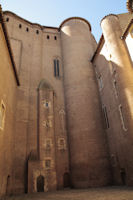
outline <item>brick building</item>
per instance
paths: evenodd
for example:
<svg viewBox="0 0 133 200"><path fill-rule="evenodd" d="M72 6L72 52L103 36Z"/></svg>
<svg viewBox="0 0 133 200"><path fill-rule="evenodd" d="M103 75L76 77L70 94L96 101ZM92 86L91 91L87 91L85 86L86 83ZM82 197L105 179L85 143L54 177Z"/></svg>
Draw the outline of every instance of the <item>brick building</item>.
<svg viewBox="0 0 133 200"><path fill-rule="evenodd" d="M101 22L103 33L98 44L98 46L91 32L91 24L86 20L79 17L73 17L65 20L58 28L42 26L38 24L34 24L24 19L9 11L3 13L9 37L16 66L16 70L20 81L20 86L16 88L16 93L14 94L10 91L15 99L15 106L12 114L14 116L10 133L12 148L10 152L8 142L4 144L11 154L11 163L9 172L5 169L6 176L2 174L1 186L5 192L8 184L9 189L9 193L18 193L44 191L50 191L66 187L81 188L85 188L110 185L133 185L133 95L133 69L132 62L133 56L132 52L133 44L133 16L131 7L132 1L128 1L128 7L130 12L122 14L116 15L111 14L103 18ZM0 134L5 135L3 128ZM8 110L8 103L4 103ZM10 176L10 183L7 181ZM3 72L3 77L7 76Z"/></svg>

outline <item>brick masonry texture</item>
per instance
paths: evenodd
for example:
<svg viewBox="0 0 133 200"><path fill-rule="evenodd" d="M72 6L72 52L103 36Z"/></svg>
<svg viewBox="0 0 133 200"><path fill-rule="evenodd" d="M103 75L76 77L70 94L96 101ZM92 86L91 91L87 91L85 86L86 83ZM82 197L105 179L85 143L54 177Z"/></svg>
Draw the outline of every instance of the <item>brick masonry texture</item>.
<svg viewBox="0 0 133 200"><path fill-rule="evenodd" d="M129 37L131 29L127 29L133 17L130 13L118 15L107 15L101 22L103 33L98 46L91 32L91 25L84 19L76 17L70 18L64 21L59 28L46 27L31 23L23 19L12 13L7 11L4 16L20 83L19 87L16 86L15 79L11 70L8 52L4 45L4 34L1 27L0 31L1 37L0 55L1 59L0 90L0 101L3 100L6 110L5 126L4 130L0 130L1 137L0 144L1 149L0 156L0 173L2 177L0 180L1 196L5 194L32 193L53 191L69 187L74 188L87 188L114 185L133 185L133 122L133 75L132 58L128 49L130 40L130 49L133 38ZM125 39L121 36L126 32Z"/></svg>

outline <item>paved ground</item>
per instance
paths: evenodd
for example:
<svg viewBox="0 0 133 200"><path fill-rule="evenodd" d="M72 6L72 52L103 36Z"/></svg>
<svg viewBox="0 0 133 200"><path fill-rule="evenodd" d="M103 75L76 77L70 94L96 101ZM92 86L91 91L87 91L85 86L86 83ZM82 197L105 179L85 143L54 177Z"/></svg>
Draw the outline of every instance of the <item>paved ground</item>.
<svg viewBox="0 0 133 200"><path fill-rule="evenodd" d="M58 191L50 193L51 192L44 193L40 193L32 194L28 195L28 194L16 196L14 196L6 198L6 200L133 200L133 188L131 187L105 187L103 188L99 188L84 190L70 190Z"/></svg>

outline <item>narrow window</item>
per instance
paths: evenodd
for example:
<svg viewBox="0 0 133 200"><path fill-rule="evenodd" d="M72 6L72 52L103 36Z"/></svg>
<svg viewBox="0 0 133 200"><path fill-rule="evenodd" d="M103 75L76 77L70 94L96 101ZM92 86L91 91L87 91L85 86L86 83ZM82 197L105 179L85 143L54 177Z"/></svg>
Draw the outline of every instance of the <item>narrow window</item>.
<svg viewBox="0 0 133 200"><path fill-rule="evenodd" d="M54 75L56 78L56 60L54 60Z"/></svg>
<svg viewBox="0 0 133 200"><path fill-rule="evenodd" d="M59 77L60 75L59 62L58 58L57 60L56 58L54 61L54 75L55 77Z"/></svg>
<svg viewBox="0 0 133 200"><path fill-rule="evenodd" d="M122 126L124 131L127 131L127 128L125 126L124 120L125 122L122 109L122 105L120 103L119 108L119 110L121 122Z"/></svg>
<svg viewBox="0 0 133 200"><path fill-rule="evenodd" d="M103 82L101 74L98 78L99 88L101 91L103 88Z"/></svg>
<svg viewBox="0 0 133 200"><path fill-rule="evenodd" d="M57 38L58 37L54 36L54 39L57 40Z"/></svg>
<svg viewBox="0 0 133 200"><path fill-rule="evenodd" d="M36 34L39 34L39 30L36 30Z"/></svg>
<svg viewBox="0 0 133 200"><path fill-rule="evenodd" d="M113 82L113 84L115 92L115 95L118 99L118 94L117 83L115 79Z"/></svg>
<svg viewBox="0 0 133 200"><path fill-rule="evenodd" d="M29 32L29 28L26 28L26 31Z"/></svg>
<svg viewBox="0 0 133 200"><path fill-rule="evenodd" d="M51 141L52 140L48 139L46 141L46 150L50 150L51 148Z"/></svg>
<svg viewBox="0 0 133 200"><path fill-rule="evenodd" d="M4 127L5 113L5 106L3 102L1 102L0 109L0 129L2 129L3 131Z"/></svg>
<svg viewBox="0 0 133 200"><path fill-rule="evenodd" d="M46 102L45 105L47 108L49 106L48 102Z"/></svg>
<svg viewBox="0 0 133 200"><path fill-rule="evenodd" d="M59 60L57 60L57 75L59 78Z"/></svg>
<svg viewBox="0 0 133 200"><path fill-rule="evenodd" d="M109 127L109 123L107 111L106 106L103 106L103 112L105 124L105 129L108 129Z"/></svg>
<svg viewBox="0 0 133 200"><path fill-rule="evenodd" d="M9 22L9 18L6 18L6 22Z"/></svg>
<svg viewBox="0 0 133 200"><path fill-rule="evenodd" d="M50 168L51 166L51 160L45 160L45 166L46 168Z"/></svg>
<svg viewBox="0 0 133 200"><path fill-rule="evenodd" d="M22 28L22 26L23 25L19 24L19 28Z"/></svg>
<svg viewBox="0 0 133 200"><path fill-rule="evenodd" d="M51 36L47 35L47 39L50 39L50 37Z"/></svg>

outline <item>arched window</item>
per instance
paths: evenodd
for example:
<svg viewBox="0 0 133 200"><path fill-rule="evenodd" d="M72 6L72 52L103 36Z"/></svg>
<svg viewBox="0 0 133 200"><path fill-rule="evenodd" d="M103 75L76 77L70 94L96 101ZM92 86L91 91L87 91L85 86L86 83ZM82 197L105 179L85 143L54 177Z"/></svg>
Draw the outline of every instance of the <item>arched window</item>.
<svg viewBox="0 0 133 200"><path fill-rule="evenodd" d="M58 59L54 59L54 75L55 77L59 77L60 75L59 62L59 60Z"/></svg>

